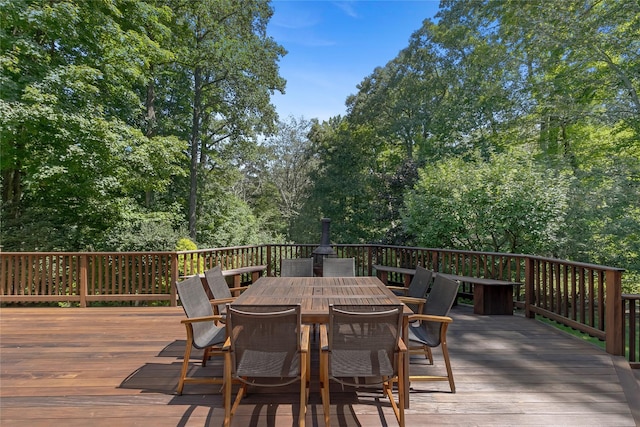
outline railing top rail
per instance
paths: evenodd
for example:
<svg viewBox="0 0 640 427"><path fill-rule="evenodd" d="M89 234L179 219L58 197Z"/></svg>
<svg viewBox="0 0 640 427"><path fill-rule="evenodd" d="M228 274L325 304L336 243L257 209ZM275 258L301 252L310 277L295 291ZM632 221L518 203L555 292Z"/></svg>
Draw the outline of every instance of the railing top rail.
<svg viewBox="0 0 640 427"><path fill-rule="evenodd" d="M528 258L537 260L542 261L556 263L560 263L573 266L586 268L596 270L608 270L612 271L625 272L627 269L616 267L607 266L596 264L588 263L572 261L567 260L558 258L546 257L531 255L527 255Z"/></svg>
<svg viewBox="0 0 640 427"><path fill-rule="evenodd" d="M370 247L385 248L403 250L414 250L445 253L453 253L470 255L505 256L522 259L527 258L545 262L560 263L567 265L597 270L605 270L621 272L627 271L623 268L567 260L558 258L512 253L489 252L449 249L377 244L331 244L335 247ZM74 252L57 252L53 251L41 252L6 252L0 251L0 256L4 255L9 256L41 256L44 254L50 254L60 256L68 256L84 254L101 255L170 255L175 254L180 255L192 253L205 253L215 251L235 250L244 249L255 249L268 246L317 246L317 244L309 243L302 244L288 243L270 244L236 246L177 251L135 251L119 252L115 251L95 252L82 251Z"/></svg>
<svg viewBox="0 0 640 427"><path fill-rule="evenodd" d="M57 252L59 251L25 252L10 252L0 251L0 256L4 255L15 256L26 256L24 255L32 256L51 255L62 256L85 255L151 255L169 255L178 254L181 252L171 251L96 251L79 251L75 252L63 251Z"/></svg>
<svg viewBox="0 0 640 427"><path fill-rule="evenodd" d="M179 255L190 253L204 253L214 251L220 251L231 250L244 249L259 248L269 246L269 244L263 244L261 245L252 245L236 246L226 247L212 248L208 248L193 250L184 250L175 252Z"/></svg>

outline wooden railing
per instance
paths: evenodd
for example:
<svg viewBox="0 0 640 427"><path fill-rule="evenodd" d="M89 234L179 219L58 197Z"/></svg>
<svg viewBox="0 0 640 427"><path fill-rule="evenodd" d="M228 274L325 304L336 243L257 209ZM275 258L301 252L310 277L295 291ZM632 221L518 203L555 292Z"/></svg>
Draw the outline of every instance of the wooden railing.
<svg viewBox="0 0 640 427"><path fill-rule="evenodd" d="M638 313L640 304L638 295L622 295L621 288L623 269L527 255L378 245L333 245L336 257L355 257L357 275L373 275L373 264L413 268L417 265L440 272L513 281L523 284L514 290L514 305L528 317L543 316L605 341L607 353L627 356L632 364L640 363ZM316 245L275 244L170 252L86 252L74 253L0 252L0 303L72 302L84 307L93 302L124 301L148 302L157 301L177 305L177 298L173 284L182 277L203 272L218 264L225 270L254 265L267 265L267 275L279 275L280 260L284 258L312 257ZM462 284L460 294L473 298L472 284ZM389 280L401 282L401 278L391 275Z"/></svg>
<svg viewBox="0 0 640 427"><path fill-rule="evenodd" d="M625 313L625 326L622 330L623 336L623 341L627 350L626 355L632 367L636 369L640 369L640 295L622 294L623 310Z"/></svg>

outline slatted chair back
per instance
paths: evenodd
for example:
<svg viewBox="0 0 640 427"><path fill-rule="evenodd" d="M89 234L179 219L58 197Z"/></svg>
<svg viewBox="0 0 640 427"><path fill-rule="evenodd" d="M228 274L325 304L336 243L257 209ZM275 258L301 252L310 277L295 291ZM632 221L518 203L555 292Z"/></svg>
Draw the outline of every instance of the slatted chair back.
<svg viewBox="0 0 640 427"><path fill-rule="evenodd" d="M280 273L281 277L313 277L313 258L300 258L298 259L282 259L281 264L281 268Z"/></svg>
<svg viewBox="0 0 640 427"><path fill-rule="evenodd" d="M324 258L323 261L323 277L355 277L355 258Z"/></svg>

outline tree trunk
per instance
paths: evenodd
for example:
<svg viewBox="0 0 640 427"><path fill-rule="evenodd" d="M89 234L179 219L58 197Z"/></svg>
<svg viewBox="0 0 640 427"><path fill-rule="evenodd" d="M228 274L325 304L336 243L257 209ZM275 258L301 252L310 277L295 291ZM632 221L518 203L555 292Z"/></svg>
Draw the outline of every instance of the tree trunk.
<svg viewBox="0 0 640 427"><path fill-rule="evenodd" d="M154 66L150 65L150 79L147 87L146 100L146 135L149 139L156 135L157 121L155 111L155 81L153 76L154 74ZM145 192L145 203L147 207L150 207L153 199L153 192L148 189Z"/></svg>
<svg viewBox="0 0 640 427"><path fill-rule="evenodd" d="M189 230L190 238L195 241L196 237L197 185L198 156L199 148L199 140L201 117L201 102L202 94L201 81L202 79L200 67L194 68L194 97L191 134L190 149L190 183L189 206Z"/></svg>

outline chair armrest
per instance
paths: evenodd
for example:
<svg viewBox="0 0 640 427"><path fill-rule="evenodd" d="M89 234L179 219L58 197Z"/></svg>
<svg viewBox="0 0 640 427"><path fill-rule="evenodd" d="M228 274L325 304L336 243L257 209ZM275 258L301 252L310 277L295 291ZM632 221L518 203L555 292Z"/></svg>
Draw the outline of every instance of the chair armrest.
<svg viewBox="0 0 640 427"><path fill-rule="evenodd" d="M323 324L320 324L319 334L320 336L320 347L321 351L328 351L328 338L327 325Z"/></svg>
<svg viewBox="0 0 640 427"><path fill-rule="evenodd" d="M424 298L419 298L404 296L399 296L398 299L403 303L406 305L417 305L417 313L415 314L419 314L423 312L424 306L426 303L426 299Z"/></svg>
<svg viewBox="0 0 640 427"><path fill-rule="evenodd" d="M310 325L302 325L301 332L301 351L304 352L309 353L310 351L310 329L311 331Z"/></svg>
<svg viewBox="0 0 640 427"><path fill-rule="evenodd" d="M450 323L454 321L451 317L445 316L426 315L422 314L415 314L409 316L408 321L410 323L417 321L426 321L442 323Z"/></svg>
<svg viewBox="0 0 640 427"><path fill-rule="evenodd" d="M209 300L212 305L212 306L216 306L220 304L229 304L234 302L236 298L237 297L230 297L232 298L227 298L213 299Z"/></svg>
<svg viewBox="0 0 640 427"><path fill-rule="evenodd" d="M398 344L398 348L399 352L407 352L407 347L402 338L400 338Z"/></svg>
<svg viewBox="0 0 640 427"><path fill-rule="evenodd" d="M231 340L228 336L222 348L222 351L230 351L231 345Z"/></svg>
<svg viewBox="0 0 640 427"><path fill-rule="evenodd" d="M403 286L397 286L387 285L386 287L391 290L394 291L400 291L406 294L408 288Z"/></svg>
<svg viewBox="0 0 640 427"><path fill-rule="evenodd" d="M420 298L404 296L398 296L398 298L402 303L406 304L410 304L423 305L428 301L424 298Z"/></svg>
<svg viewBox="0 0 640 427"><path fill-rule="evenodd" d="M192 318L188 318L181 321L181 323L186 324L209 321L220 321L224 319L224 317L219 315L215 315L211 316L201 317Z"/></svg>

